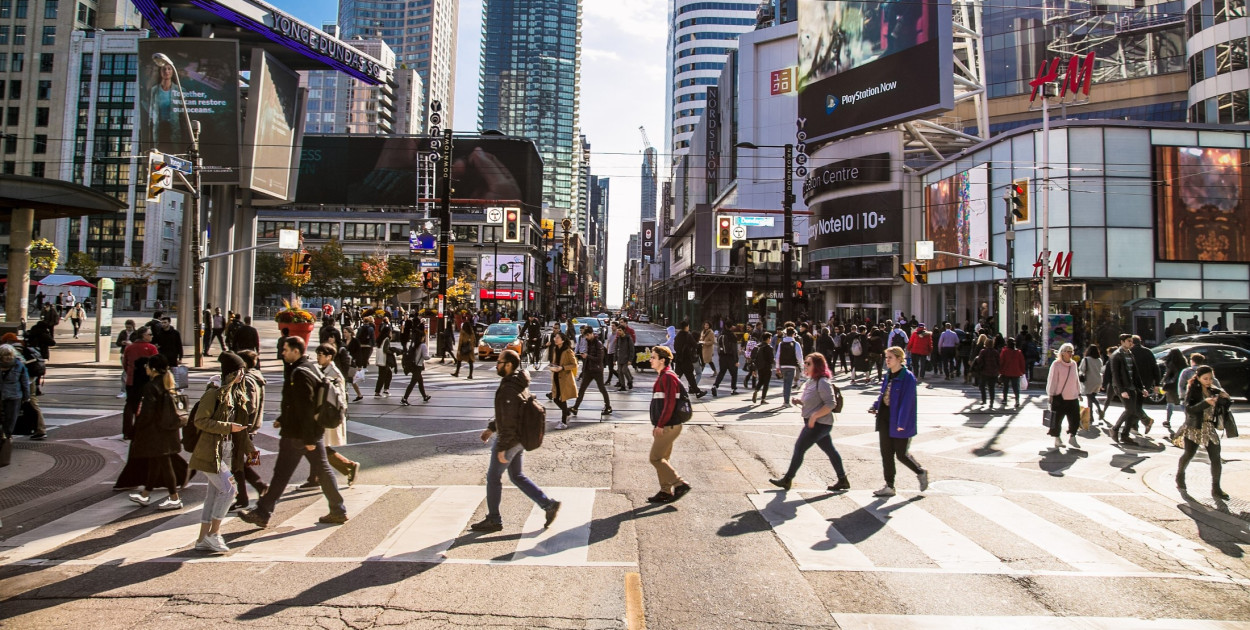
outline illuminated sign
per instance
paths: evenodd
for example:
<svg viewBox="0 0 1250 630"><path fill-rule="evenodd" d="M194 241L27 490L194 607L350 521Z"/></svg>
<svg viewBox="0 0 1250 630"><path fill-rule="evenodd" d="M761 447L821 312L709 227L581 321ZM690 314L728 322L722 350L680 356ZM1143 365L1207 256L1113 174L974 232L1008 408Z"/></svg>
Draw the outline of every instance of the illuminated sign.
<svg viewBox="0 0 1250 630"><path fill-rule="evenodd" d="M375 60L336 39L293 18L275 9L271 9L268 25L272 31L306 46L309 50L346 65L379 80L384 80L388 70Z"/></svg>
<svg viewBox="0 0 1250 630"><path fill-rule="evenodd" d="M795 68L788 67L780 70L772 71L770 77L770 95L778 95L794 91L794 80Z"/></svg>
<svg viewBox="0 0 1250 630"><path fill-rule="evenodd" d="M1070 90L1075 99L1078 92L1088 98L1095 61L1095 52L1090 52L1083 58L1075 56L1070 58L1067 72L1064 79L1060 84L1059 98L1063 99ZM1037 76L1028 83L1032 89L1030 100L1031 104L1036 98L1039 90L1045 83L1057 81L1060 59L1052 59L1048 65L1044 60L1039 67Z"/></svg>

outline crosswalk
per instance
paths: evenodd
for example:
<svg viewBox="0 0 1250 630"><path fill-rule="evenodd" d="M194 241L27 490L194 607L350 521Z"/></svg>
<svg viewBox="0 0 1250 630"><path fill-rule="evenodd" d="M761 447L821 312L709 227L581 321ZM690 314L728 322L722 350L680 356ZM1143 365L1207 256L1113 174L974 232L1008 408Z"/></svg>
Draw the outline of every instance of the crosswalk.
<svg viewBox="0 0 1250 630"><path fill-rule="evenodd" d="M1219 568L1218 551L1129 513L1114 503L1117 496L1058 492L1041 492L1016 495L920 495L877 498L868 491L852 491L834 498L822 492L788 491L761 491L748 497L802 571L829 571L1104 577L1125 578L1176 578L1250 586L1250 578ZM909 553L918 554L915 561L898 562Z"/></svg>
<svg viewBox="0 0 1250 630"><path fill-rule="evenodd" d="M308 502L285 519L281 508L264 531L228 518L221 529L233 549L226 555L207 555L192 549L199 530L203 506L195 503L173 514L157 513L132 503L126 494L117 495L0 542L0 565L92 565L149 562L396 562L535 565L565 567L634 567L632 559L592 559L590 553L596 496L603 489L566 487L547 488L547 494L563 503L554 525L544 529L545 513L534 504L524 516L510 514L505 502L505 518L516 515L515 522L498 535L516 539L511 552L502 557L493 546L488 553L475 547L501 544L495 534L484 537L467 530L469 524L484 508L485 486L416 486L360 485L341 489L351 521L342 527L319 524L317 519L326 513L326 505L319 492L288 496L283 502ZM394 492L423 497L413 510L398 514L388 508L391 501L405 501ZM325 554L322 550L347 548L357 552ZM515 490L505 486L505 500ZM361 548L360 541L375 541Z"/></svg>

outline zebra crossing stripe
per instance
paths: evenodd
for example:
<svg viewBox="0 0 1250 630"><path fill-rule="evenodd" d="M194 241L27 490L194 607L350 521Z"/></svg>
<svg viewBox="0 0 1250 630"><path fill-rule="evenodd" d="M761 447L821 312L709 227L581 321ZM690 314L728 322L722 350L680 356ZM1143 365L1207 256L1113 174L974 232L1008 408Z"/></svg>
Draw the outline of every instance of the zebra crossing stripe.
<svg viewBox="0 0 1250 630"><path fill-rule="evenodd" d="M800 570L855 571L865 571L874 569L874 563L846 539L844 535L822 516L797 493L777 492L768 492L748 496L754 506L768 522L799 565Z"/></svg>
<svg viewBox="0 0 1250 630"><path fill-rule="evenodd" d="M1052 523L1019 505L1001 496L960 496L953 499L1010 532L1026 540L1067 564L1083 572L1110 572L1123 573L1146 572L1142 568Z"/></svg>
<svg viewBox="0 0 1250 630"><path fill-rule="evenodd" d="M570 488L561 490L558 496L552 496L562 504L557 517L551 527L544 528L545 512L535 504L524 526L524 533L512 558L513 563L547 565L584 564L588 559L588 549L595 491L587 488Z"/></svg>
<svg viewBox="0 0 1250 630"><path fill-rule="evenodd" d="M429 562L442 562L445 558L445 553L455 541L484 499L484 488L479 486L448 486L438 488L399 524L388 535L368 556L372 559L390 561Z"/></svg>
<svg viewBox="0 0 1250 630"><path fill-rule="evenodd" d="M1226 573L1213 569L1200 552L1211 550L1198 543L1185 538L1171 531L1144 521L1093 497L1074 493L1041 493L1051 500L1115 531L1120 535L1144 545L1149 548L1174 558L1191 569L1206 576L1221 578L1230 577Z"/></svg>
<svg viewBox="0 0 1250 630"><path fill-rule="evenodd" d="M319 497L314 502L292 517L279 524L276 533L268 534L242 545L233 556L233 560L250 561L268 561L292 557L302 557L338 531L338 526L318 523L318 519L329 511L326 502ZM356 516L389 490L388 486L359 486L340 489L348 516Z"/></svg>
<svg viewBox="0 0 1250 630"><path fill-rule="evenodd" d="M0 541L0 561L7 563L14 563L42 556L48 552L86 534L104 524L113 521L134 511L136 505L123 493L84 508L25 533Z"/></svg>
<svg viewBox="0 0 1250 630"><path fill-rule="evenodd" d="M852 492L847 495L870 514L884 523L892 530L910 542L942 568L951 571L981 573L1002 573L1009 570L999 558L955 530L935 516L905 498L896 496L885 500L873 497L867 492Z"/></svg>
<svg viewBox="0 0 1250 630"><path fill-rule="evenodd" d="M121 545L116 546L91 559L93 564L103 564L116 561L129 562L138 562L163 556L190 547L198 537L202 505L198 505L179 512L172 518ZM229 516L223 523L229 521Z"/></svg>

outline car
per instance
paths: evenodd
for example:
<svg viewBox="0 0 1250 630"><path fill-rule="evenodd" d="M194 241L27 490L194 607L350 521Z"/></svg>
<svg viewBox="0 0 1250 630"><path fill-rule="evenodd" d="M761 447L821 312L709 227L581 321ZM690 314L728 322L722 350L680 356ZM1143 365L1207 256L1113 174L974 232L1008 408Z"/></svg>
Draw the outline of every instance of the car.
<svg viewBox="0 0 1250 630"><path fill-rule="evenodd" d="M648 326L636 326L635 331L635 354L634 368L640 371L650 368L650 353L653 346L663 345L667 338L666 330Z"/></svg>
<svg viewBox="0 0 1250 630"><path fill-rule="evenodd" d="M480 339L478 349L478 355L480 359L484 360L497 358L504 350L512 350L521 355L524 344L520 337L521 327L518 323L497 323L489 325L484 331Z"/></svg>
<svg viewBox="0 0 1250 630"><path fill-rule="evenodd" d="M598 334L600 333L604 323L600 319L593 317L583 316L573 318L572 320L576 332L579 336L582 326L589 326Z"/></svg>
<svg viewBox="0 0 1250 630"><path fill-rule="evenodd" d="M1237 346L1250 350L1250 332L1228 331L1226 332L1190 333L1173 336L1165 340L1162 345L1186 343L1193 344L1197 343L1208 344L1220 344Z"/></svg>
<svg viewBox="0 0 1250 630"><path fill-rule="evenodd" d="M649 315L645 314L637 315L637 322L642 323L650 323L651 320Z"/></svg>
<svg viewBox="0 0 1250 630"><path fill-rule="evenodd" d="M1179 349L1187 359L1191 354L1200 353L1205 357L1207 362L1214 370L1215 376L1225 391L1235 398L1243 398L1250 402L1250 350L1233 345L1202 343L1177 343L1158 346L1151 350L1159 364L1159 374L1163 374L1165 357L1173 347ZM1164 402L1164 397L1156 392L1152 392L1149 401L1157 404Z"/></svg>

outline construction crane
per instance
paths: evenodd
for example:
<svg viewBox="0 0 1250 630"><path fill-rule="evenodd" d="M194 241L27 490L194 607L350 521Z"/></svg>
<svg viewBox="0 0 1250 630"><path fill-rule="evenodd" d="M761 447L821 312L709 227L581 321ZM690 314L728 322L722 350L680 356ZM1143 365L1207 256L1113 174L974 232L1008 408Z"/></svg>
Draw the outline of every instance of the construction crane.
<svg viewBox="0 0 1250 630"><path fill-rule="evenodd" d="M651 149L652 147L645 130L645 126L640 125L639 129L641 134L644 145L644 149Z"/></svg>

